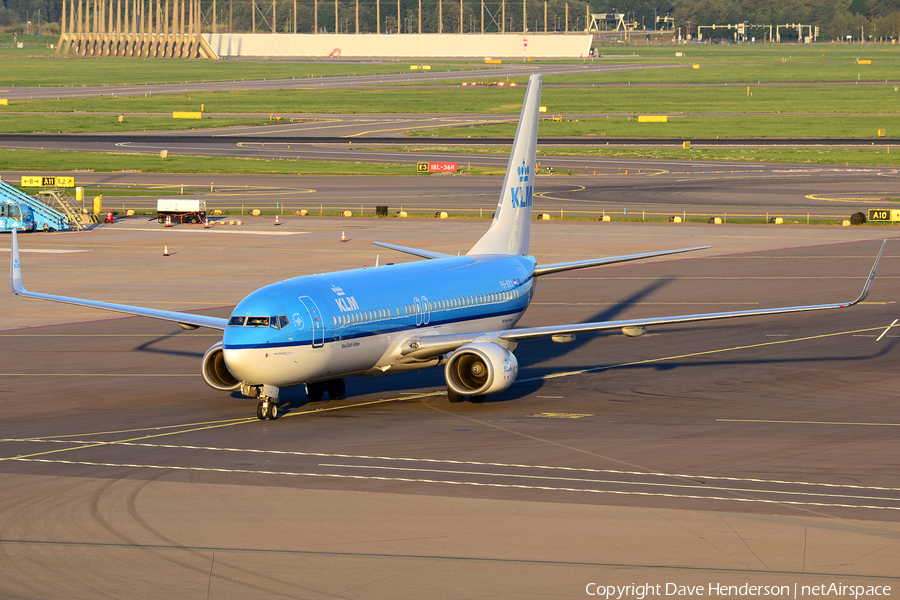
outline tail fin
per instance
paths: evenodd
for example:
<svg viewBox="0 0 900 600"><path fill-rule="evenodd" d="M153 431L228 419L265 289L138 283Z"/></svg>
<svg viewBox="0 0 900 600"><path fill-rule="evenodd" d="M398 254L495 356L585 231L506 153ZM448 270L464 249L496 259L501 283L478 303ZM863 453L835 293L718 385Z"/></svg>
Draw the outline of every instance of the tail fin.
<svg viewBox="0 0 900 600"><path fill-rule="evenodd" d="M500 198L494 218L488 231L469 251L468 255L496 254L501 255L528 255L529 247L536 155L536 148L542 76L534 73L530 78L515 138L513 144Z"/></svg>

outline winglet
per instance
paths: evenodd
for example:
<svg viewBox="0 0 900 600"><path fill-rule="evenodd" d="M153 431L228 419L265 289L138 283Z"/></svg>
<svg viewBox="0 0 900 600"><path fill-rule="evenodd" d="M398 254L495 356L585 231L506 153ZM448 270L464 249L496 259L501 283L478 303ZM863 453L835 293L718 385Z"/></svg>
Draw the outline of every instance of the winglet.
<svg viewBox="0 0 900 600"><path fill-rule="evenodd" d="M19 254L17 239L17 234L14 228L11 233L11 261L10 280L12 292L17 295L25 291L22 282Z"/></svg>
<svg viewBox="0 0 900 600"><path fill-rule="evenodd" d="M867 297L875 277L876 271L886 245L887 239L885 239L877 256L868 277L864 285L864 287L859 297L845 306L846 307L852 306L862 301Z"/></svg>

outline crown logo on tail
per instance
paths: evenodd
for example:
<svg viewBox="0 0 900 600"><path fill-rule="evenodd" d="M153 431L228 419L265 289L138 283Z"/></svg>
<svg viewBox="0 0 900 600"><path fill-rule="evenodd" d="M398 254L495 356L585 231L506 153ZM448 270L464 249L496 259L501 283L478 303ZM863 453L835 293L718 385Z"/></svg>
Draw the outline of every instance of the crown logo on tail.
<svg viewBox="0 0 900 600"><path fill-rule="evenodd" d="M524 159L522 162L522 166L517 167L517 171L519 178L519 182L527 183L530 175L530 168L526 164Z"/></svg>

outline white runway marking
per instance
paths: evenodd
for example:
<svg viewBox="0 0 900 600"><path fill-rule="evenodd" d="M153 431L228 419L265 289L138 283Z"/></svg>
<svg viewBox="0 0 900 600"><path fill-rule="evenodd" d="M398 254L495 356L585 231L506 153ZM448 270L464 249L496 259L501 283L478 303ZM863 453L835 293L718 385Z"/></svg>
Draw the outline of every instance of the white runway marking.
<svg viewBox="0 0 900 600"><path fill-rule="evenodd" d="M89 252L92 250L78 249L28 249L20 248L19 253L40 253L55 254L78 253ZM0 248L0 251L9 252L11 248Z"/></svg>
<svg viewBox="0 0 900 600"><path fill-rule="evenodd" d="M305 231L266 231L246 230L227 228L228 226L219 225L208 229L204 228L191 229L171 228L153 229L155 228L129 228L128 231L140 231L173 233L208 233L210 232L232 234L254 235L269 236L282 236L299 235L309 233Z"/></svg>
<svg viewBox="0 0 900 600"><path fill-rule="evenodd" d="M900 492L900 487L867 486L773 479L749 478L693 474L605 469L512 463L405 457L400 457L276 450L265 450L248 448L216 447L175 444L159 444L143 442L122 442L110 441L101 443L105 446L116 446L139 447L158 449L199 450L215 452L243 453L335 459L335 458L391 462L436 464L460 466L493 467L516 469L530 469L561 472L689 479L693 480L718 481L780 485L810 486L835 489ZM0 442L18 442L82 444L97 444L97 441L65 439L25 438L0 439Z"/></svg>
<svg viewBox="0 0 900 600"><path fill-rule="evenodd" d="M713 496L629 490L619 490L515 484L401 477L374 476L327 473L218 468L102 462L57 460L28 458L14 459L15 461L26 462L119 468L201 472L249 474L275 476L346 479L413 483L438 484L445 485L544 491L653 497L706 500L752 504L756 503L801 506L881 510L900 510L900 506L856 505L852 504L794 500ZM765 490L754 490L755 493L772 493ZM728 490L736 492L740 490Z"/></svg>

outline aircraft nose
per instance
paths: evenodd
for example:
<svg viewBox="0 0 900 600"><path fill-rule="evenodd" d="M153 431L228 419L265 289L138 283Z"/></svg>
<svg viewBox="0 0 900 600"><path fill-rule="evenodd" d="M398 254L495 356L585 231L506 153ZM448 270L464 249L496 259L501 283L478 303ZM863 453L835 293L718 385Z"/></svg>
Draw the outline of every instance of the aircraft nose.
<svg viewBox="0 0 900 600"><path fill-rule="evenodd" d="M245 349L223 348L223 356L226 365L230 373L239 380L248 383L256 383L256 373L260 358L260 350L256 349Z"/></svg>

